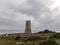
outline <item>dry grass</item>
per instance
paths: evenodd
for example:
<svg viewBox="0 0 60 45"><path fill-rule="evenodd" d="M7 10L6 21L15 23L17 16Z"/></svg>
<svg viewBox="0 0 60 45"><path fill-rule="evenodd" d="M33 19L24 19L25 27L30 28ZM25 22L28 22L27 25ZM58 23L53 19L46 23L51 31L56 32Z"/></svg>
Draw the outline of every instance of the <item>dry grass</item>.
<svg viewBox="0 0 60 45"><path fill-rule="evenodd" d="M15 45L16 43L16 41L7 39L1 39L0 41L0 45Z"/></svg>

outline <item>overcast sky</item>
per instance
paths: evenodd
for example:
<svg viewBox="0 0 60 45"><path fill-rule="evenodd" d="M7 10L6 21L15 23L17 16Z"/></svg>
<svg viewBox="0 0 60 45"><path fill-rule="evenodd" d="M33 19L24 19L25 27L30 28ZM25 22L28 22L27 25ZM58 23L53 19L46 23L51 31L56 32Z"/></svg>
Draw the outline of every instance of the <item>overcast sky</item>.
<svg viewBox="0 0 60 45"><path fill-rule="evenodd" d="M42 30L47 29L55 31L60 31L60 0L0 0L0 32L5 33L10 32L24 32L25 26L25 21L27 20L31 20L31 25L32 23L31 27L32 25L32 32L37 32ZM14 30L15 31L13 31L13 30ZM18 30L20 31L17 31Z"/></svg>

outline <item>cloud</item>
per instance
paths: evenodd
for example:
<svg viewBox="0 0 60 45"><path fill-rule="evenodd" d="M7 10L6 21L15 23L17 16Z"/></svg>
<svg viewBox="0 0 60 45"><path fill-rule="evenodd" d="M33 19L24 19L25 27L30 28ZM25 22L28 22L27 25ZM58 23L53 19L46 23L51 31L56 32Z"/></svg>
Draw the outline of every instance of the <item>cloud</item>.
<svg viewBox="0 0 60 45"><path fill-rule="evenodd" d="M56 30L56 31L60 29L59 27L60 27L60 21L59 20L60 19L60 13L59 13L60 11L59 11L59 8L57 7L52 10L51 10L53 8L51 7L53 3L52 2L51 0L0 0L0 30L4 30L5 29L5 30L9 30L10 29L10 30L17 30L18 29L18 30L24 30L25 27L24 26L25 26L25 21L30 19L32 23L32 30L33 32L37 32L37 31L43 30L47 28L47 29L50 29L50 30ZM9 27L8 29L7 27ZM5 28L4 27L5 27ZM4 28L4 29L3 28ZM14 29L15 28L15 29Z"/></svg>

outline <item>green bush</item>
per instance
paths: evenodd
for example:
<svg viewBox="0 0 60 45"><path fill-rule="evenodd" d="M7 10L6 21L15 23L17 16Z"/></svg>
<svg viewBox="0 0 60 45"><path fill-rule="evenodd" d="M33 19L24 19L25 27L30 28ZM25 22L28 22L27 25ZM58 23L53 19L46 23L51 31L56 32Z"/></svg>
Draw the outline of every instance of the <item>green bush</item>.
<svg viewBox="0 0 60 45"><path fill-rule="evenodd" d="M31 36L29 37L24 41L32 41L30 42L34 41L37 41L41 38L36 36L35 36Z"/></svg>
<svg viewBox="0 0 60 45"><path fill-rule="evenodd" d="M37 41L46 40L48 38L42 37L35 36L31 36L29 37L24 41L32 41L30 42Z"/></svg>
<svg viewBox="0 0 60 45"><path fill-rule="evenodd" d="M22 38L20 36L16 36L15 39L16 40L20 40Z"/></svg>
<svg viewBox="0 0 60 45"><path fill-rule="evenodd" d="M41 45L58 45L55 40L46 40L48 41L44 41L39 44Z"/></svg>
<svg viewBox="0 0 60 45"><path fill-rule="evenodd" d="M60 35L56 34L52 36L54 37L52 38L60 39Z"/></svg>

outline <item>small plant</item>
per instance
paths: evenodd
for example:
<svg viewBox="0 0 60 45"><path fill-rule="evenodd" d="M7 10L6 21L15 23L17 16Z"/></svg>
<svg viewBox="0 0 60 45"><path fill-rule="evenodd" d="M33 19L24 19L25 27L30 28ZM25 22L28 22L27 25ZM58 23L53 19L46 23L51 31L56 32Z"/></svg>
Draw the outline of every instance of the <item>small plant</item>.
<svg viewBox="0 0 60 45"><path fill-rule="evenodd" d="M22 38L20 36L16 36L15 39L16 40L20 40Z"/></svg>
<svg viewBox="0 0 60 45"><path fill-rule="evenodd" d="M55 40L47 40L42 42L38 45L58 45Z"/></svg>

